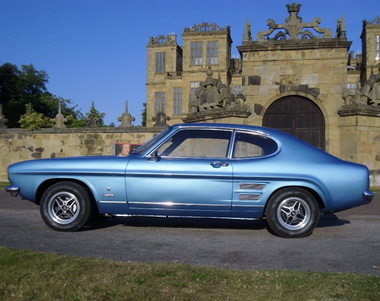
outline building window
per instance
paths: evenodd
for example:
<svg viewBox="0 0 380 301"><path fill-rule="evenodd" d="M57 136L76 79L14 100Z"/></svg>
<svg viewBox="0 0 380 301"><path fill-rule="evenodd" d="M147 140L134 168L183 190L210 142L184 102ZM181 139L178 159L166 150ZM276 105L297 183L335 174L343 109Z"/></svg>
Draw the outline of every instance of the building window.
<svg viewBox="0 0 380 301"><path fill-rule="evenodd" d="M174 96L173 113L175 115L181 115L182 113L182 87L178 87L174 88Z"/></svg>
<svg viewBox="0 0 380 301"><path fill-rule="evenodd" d="M376 60L380 60L380 35L377 35L376 38L376 51L375 58Z"/></svg>
<svg viewBox="0 0 380 301"><path fill-rule="evenodd" d="M202 52L203 42L192 42L191 45L191 65L202 65Z"/></svg>
<svg viewBox="0 0 380 301"><path fill-rule="evenodd" d="M208 41L207 44L207 65L216 65L219 63L218 60L218 51L219 45L218 41Z"/></svg>
<svg viewBox="0 0 380 301"><path fill-rule="evenodd" d="M166 63L166 53L164 52L157 52L156 55L156 73L165 73L166 71L166 67L165 69Z"/></svg>
<svg viewBox="0 0 380 301"><path fill-rule="evenodd" d="M156 113L165 112L165 93L163 92L156 92L155 95L155 101Z"/></svg>

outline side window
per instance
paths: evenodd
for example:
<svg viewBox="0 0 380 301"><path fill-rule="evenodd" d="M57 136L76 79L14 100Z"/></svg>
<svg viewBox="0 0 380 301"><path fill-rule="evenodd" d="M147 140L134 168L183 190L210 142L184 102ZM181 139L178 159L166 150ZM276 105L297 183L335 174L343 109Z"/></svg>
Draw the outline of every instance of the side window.
<svg viewBox="0 0 380 301"><path fill-rule="evenodd" d="M274 153L277 151L278 147L277 143L273 140L269 138L262 136L253 134L243 133L237 133L236 136L233 154L233 158L242 158L257 157L266 156Z"/></svg>
<svg viewBox="0 0 380 301"><path fill-rule="evenodd" d="M227 131L199 130L182 130L177 133L157 150L161 156L174 157L210 158L225 158L227 155L231 132Z"/></svg>

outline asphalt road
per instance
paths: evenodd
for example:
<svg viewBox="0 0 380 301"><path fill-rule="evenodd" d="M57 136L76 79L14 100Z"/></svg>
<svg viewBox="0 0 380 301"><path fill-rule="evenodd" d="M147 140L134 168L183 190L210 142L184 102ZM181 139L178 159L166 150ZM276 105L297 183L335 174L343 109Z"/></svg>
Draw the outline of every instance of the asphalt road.
<svg viewBox="0 0 380 301"><path fill-rule="evenodd" d="M321 216L319 224L311 236L299 239L285 239L277 237L268 232L265 222L170 219L146 218L113 218L91 224L82 231L70 233L52 231L44 224L39 214L39 207L30 202L9 196L6 192L0 190L0 245L6 247L112 260L119 261L148 262L173 262L204 266L212 266L232 269L289 270L358 273L380 276L380 193L377 193L371 204L333 214Z"/></svg>

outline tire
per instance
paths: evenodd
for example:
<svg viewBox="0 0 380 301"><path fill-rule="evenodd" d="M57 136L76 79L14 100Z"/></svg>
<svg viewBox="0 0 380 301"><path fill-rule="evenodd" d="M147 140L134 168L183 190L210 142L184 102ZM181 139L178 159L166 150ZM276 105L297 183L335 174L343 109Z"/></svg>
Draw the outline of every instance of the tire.
<svg viewBox="0 0 380 301"><path fill-rule="evenodd" d="M319 221L320 211L316 200L314 196L306 190L299 188L289 188L278 191L270 199L266 211L267 222L273 233L281 237L288 238L294 238L305 237L311 234Z"/></svg>
<svg viewBox="0 0 380 301"><path fill-rule="evenodd" d="M90 217L91 213L91 200L88 192L79 184L71 182L61 182L53 185L46 190L42 196L40 203L40 211L43 221L51 228L58 231L76 231L82 228L86 224Z"/></svg>

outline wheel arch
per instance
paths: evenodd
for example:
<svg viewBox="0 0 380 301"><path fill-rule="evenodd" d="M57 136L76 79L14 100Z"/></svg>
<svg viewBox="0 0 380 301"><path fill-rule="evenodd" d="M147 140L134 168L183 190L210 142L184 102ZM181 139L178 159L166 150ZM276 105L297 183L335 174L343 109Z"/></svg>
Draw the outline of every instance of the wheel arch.
<svg viewBox="0 0 380 301"><path fill-rule="evenodd" d="M268 198L268 200L265 205L264 212L265 217L267 212L267 207L270 199L277 193L282 190L289 189L302 189L308 192L316 199L318 206L320 210L324 210L325 209L325 205L322 198L318 192L314 189L310 187L299 185L289 185L291 186L286 186L280 187L272 192Z"/></svg>
<svg viewBox="0 0 380 301"><path fill-rule="evenodd" d="M36 204L40 205L40 201L42 196L47 189L51 186L57 183L66 182L70 182L75 183L83 187L87 192L89 196L94 209L98 210L97 207L95 198L93 193L89 187L83 182L79 180L70 178L54 178L52 179L48 179L41 183L38 188L36 192Z"/></svg>

